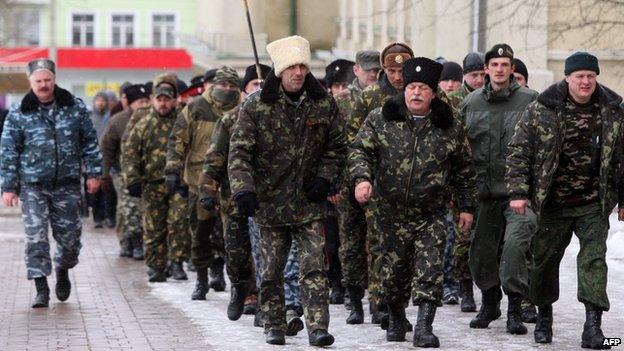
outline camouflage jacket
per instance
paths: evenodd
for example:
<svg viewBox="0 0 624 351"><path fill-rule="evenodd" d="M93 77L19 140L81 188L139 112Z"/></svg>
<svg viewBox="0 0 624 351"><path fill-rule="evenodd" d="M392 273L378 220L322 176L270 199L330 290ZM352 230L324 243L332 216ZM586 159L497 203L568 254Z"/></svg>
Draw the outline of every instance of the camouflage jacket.
<svg viewBox="0 0 624 351"><path fill-rule="evenodd" d="M345 123L349 120L350 115L357 101L361 99L361 97L363 90L359 84L358 78L355 78L352 83L348 85L346 89L334 97L337 103L341 117Z"/></svg>
<svg viewBox="0 0 624 351"><path fill-rule="evenodd" d="M101 173L101 159L96 133L88 111L82 100L74 97L66 90L55 85L54 92L55 105L49 110L42 107L34 93L30 91L19 104L12 106L6 118L1 139L0 175L3 192L18 192L20 184L28 184L39 183L52 186L56 184L71 182L79 182L84 171L90 177L98 177Z"/></svg>
<svg viewBox="0 0 624 351"><path fill-rule="evenodd" d="M121 147L121 139L132 114L132 110L129 108L126 109L112 116L101 140L101 149L103 158L102 167L102 171L103 175L109 175L112 169L120 173L121 169L120 165Z"/></svg>
<svg viewBox="0 0 624 351"><path fill-rule="evenodd" d="M485 86L468 94L461 104L459 113L461 120L465 122L467 128L469 141L471 146L475 169L477 174L477 186L480 200L492 199L503 199L509 196L505 186L505 164L507 152L507 146L514 132L515 127L528 104L536 98L537 92L518 85L512 75L510 87L499 91L493 91L487 76Z"/></svg>
<svg viewBox="0 0 624 351"><path fill-rule="evenodd" d="M131 131L138 122L140 120L144 117L151 113L152 109L150 104L150 106L142 107L132 112L130 119L127 124L121 139L122 143L122 147L128 139Z"/></svg>
<svg viewBox="0 0 624 351"><path fill-rule="evenodd" d="M473 91L475 91L465 82L464 81L461 87L461 88L447 95L449 104L455 109L458 110L462 102L467 95Z"/></svg>
<svg viewBox="0 0 624 351"><path fill-rule="evenodd" d="M540 214L547 199L554 174L557 169L562 146L565 136L560 133L563 129L562 110L566 102L568 91L567 83L563 81L554 84L538 96L537 100L529 105L518 124L510 144L506 165L506 185L512 199L531 199L536 214ZM602 126L600 167L599 174L599 195L604 215L608 216L616 204L624 204L624 162L623 158L624 148L624 129L621 124L624 119L624 110L621 97L603 85L598 84L595 93L599 103Z"/></svg>
<svg viewBox="0 0 624 351"><path fill-rule="evenodd" d="M228 173L233 196L246 192L252 192L258 195L259 207L256 218L259 225L268 226L296 225L318 220L323 217L325 202L315 203L308 200L303 187L318 176L330 181L337 177L343 166L345 145L342 126L335 102L310 73L306 76L303 88L304 92L298 102L293 102L281 91L281 80L270 73L266 79L264 88L247 99L241 109L230 140L230 152L228 162Z"/></svg>
<svg viewBox="0 0 624 351"><path fill-rule="evenodd" d="M124 156L122 160L122 167L124 171L125 183L129 185L137 183L160 182L164 182L165 178L165 169L167 149L167 143L173 127L177 113L177 111L173 111L169 116L165 117L159 116L152 106L150 113L145 117L140 119L131 131L124 147Z"/></svg>
<svg viewBox="0 0 624 351"><path fill-rule="evenodd" d="M457 197L458 208L463 212L474 212L475 204L475 172L472 165L472 157L464 126L454 115L449 105L438 98L433 100L431 113L424 119L413 119L407 109L402 95L398 95L384 104L383 108L375 110L365 121L349 150L348 162L351 181L355 185L363 181L369 181L373 186L372 202L378 206L420 213L434 213L445 211L454 190Z"/></svg>
<svg viewBox="0 0 624 351"><path fill-rule="evenodd" d="M169 139L165 174L173 174L183 175L184 182L194 189L198 186L200 175L215 124L222 116L224 112L233 109L239 102L225 106L213 100L211 95L213 88L211 87L200 95L194 98L178 115Z"/></svg>

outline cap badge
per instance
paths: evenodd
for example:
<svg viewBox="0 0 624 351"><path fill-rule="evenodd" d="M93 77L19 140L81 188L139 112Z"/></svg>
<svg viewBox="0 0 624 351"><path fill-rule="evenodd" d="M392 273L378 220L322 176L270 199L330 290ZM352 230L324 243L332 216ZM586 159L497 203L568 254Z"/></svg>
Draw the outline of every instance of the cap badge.
<svg viewBox="0 0 624 351"><path fill-rule="evenodd" d="M503 49L501 48L498 49L498 54L501 55L503 54Z"/></svg>
<svg viewBox="0 0 624 351"><path fill-rule="evenodd" d="M402 64L403 62L403 57L400 55L396 55L395 58L395 62L399 64Z"/></svg>
<svg viewBox="0 0 624 351"><path fill-rule="evenodd" d="M422 70L421 66L418 66L415 68L416 72L420 72Z"/></svg>

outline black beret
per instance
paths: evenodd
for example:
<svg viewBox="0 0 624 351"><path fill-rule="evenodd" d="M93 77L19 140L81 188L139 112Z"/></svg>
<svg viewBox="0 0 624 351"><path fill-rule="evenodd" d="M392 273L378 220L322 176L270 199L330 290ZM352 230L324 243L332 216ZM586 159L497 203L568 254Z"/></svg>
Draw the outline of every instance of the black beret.
<svg viewBox="0 0 624 351"><path fill-rule="evenodd" d="M576 71L583 70L587 70L594 71L597 75L600 74L599 64L597 57L593 55L586 52L577 52L565 59L565 67L564 74L568 75Z"/></svg>
<svg viewBox="0 0 624 351"><path fill-rule="evenodd" d="M439 79L441 81L448 80L452 80L461 82L463 78L463 72L462 67L457 63L452 61L448 61L443 64L443 69L441 75Z"/></svg>
<svg viewBox="0 0 624 351"><path fill-rule="evenodd" d="M258 78L258 77L255 64L247 67L245 71L245 74L240 86L241 91L244 91L245 88L248 83L253 80ZM260 65L261 72L262 76L262 79L266 79L267 76L271 69L271 67L267 65L261 64Z"/></svg>
<svg viewBox="0 0 624 351"><path fill-rule="evenodd" d="M514 68L514 72L521 74L525 79L528 83L529 74L526 65L520 59L514 58L513 61Z"/></svg>
<svg viewBox="0 0 624 351"><path fill-rule="evenodd" d="M404 87L413 82L419 82L427 84L434 92L437 91L438 85L443 68L443 65L425 57L417 57L405 61L402 72L404 83Z"/></svg>
<svg viewBox="0 0 624 351"><path fill-rule="evenodd" d="M492 47L485 55L485 64L487 64L491 58L496 58L506 57L513 61L514 56L514 53L512 48L507 44L502 43L504 44L497 44Z"/></svg>
<svg viewBox="0 0 624 351"><path fill-rule="evenodd" d="M325 78L327 86L330 87L335 83L351 83L355 78L353 71L353 67L355 64L355 62L349 60L341 59L337 59L326 66L325 71Z"/></svg>

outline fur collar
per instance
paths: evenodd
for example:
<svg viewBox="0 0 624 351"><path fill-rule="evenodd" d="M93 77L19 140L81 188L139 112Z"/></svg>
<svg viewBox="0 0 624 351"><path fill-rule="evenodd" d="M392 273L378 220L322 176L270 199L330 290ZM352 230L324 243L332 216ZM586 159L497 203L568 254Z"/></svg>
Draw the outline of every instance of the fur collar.
<svg viewBox="0 0 624 351"><path fill-rule="evenodd" d="M55 85L54 90L54 100L58 106L62 107L66 107L73 106L75 102L73 95L68 91L59 87L60 86ZM40 104L40 103L36 96L31 89L21 101L20 109L22 113L30 113L36 111Z"/></svg>
<svg viewBox="0 0 624 351"><path fill-rule="evenodd" d="M281 90L281 78L274 75L274 70L271 70L264 81L264 86L260 93L260 100L265 103L272 103L277 101L283 96L283 92ZM303 89L307 94L307 96L313 100L319 100L329 96L327 92L318 81L311 73L308 73L305 78Z"/></svg>
<svg viewBox="0 0 624 351"><path fill-rule="evenodd" d="M435 97L431 104L431 110L429 117L435 127L442 129L447 129L453 125L453 121L454 119L452 109L448 104L436 97ZM405 121L410 114L406 106L403 94L397 94L385 103L382 108L382 114L387 121Z"/></svg>
<svg viewBox="0 0 624 351"><path fill-rule="evenodd" d="M539 95L537 99L540 103L551 109L563 106L566 102L568 94L568 85L565 79L552 85ZM607 87L598 83L593 97L598 99L600 105L617 109L622 103L622 97Z"/></svg>

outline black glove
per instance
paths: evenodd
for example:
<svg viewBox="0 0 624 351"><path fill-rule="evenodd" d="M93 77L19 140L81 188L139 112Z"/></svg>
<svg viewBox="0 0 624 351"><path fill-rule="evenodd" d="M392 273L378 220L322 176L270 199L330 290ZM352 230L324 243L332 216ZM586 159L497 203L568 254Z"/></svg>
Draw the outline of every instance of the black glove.
<svg viewBox="0 0 624 351"><path fill-rule="evenodd" d="M253 217L258 207L258 202L255 193L251 192L246 192L237 195L234 199L237 204L238 211L241 216L246 217Z"/></svg>
<svg viewBox="0 0 624 351"><path fill-rule="evenodd" d="M320 177L316 177L315 179L308 183L304 186L304 190L308 199L312 202L321 202L325 201L330 191L330 182L325 179Z"/></svg>
<svg viewBox="0 0 624 351"><path fill-rule="evenodd" d="M142 193L142 188L140 183L136 183L129 185L127 188L128 192L131 197L137 197L135 198L141 197Z"/></svg>
<svg viewBox="0 0 624 351"><path fill-rule="evenodd" d="M165 185L167 190L168 195L172 196L180 186L180 178L179 174L171 173L166 175L165 181Z"/></svg>
<svg viewBox="0 0 624 351"><path fill-rule="evenodd" d="M189 187L187 186L180 186L179 188L178 186L177 192L179 193L182 198L188 198L189 194Z"/></svg>
<svg viewBox="0 0 624 351"><path fill-rule="evenodd" d="M214 197L202 197L200 200L200 204L203 209L207 211L212 211L217 207L218 203L218 199Z"/></svg>

